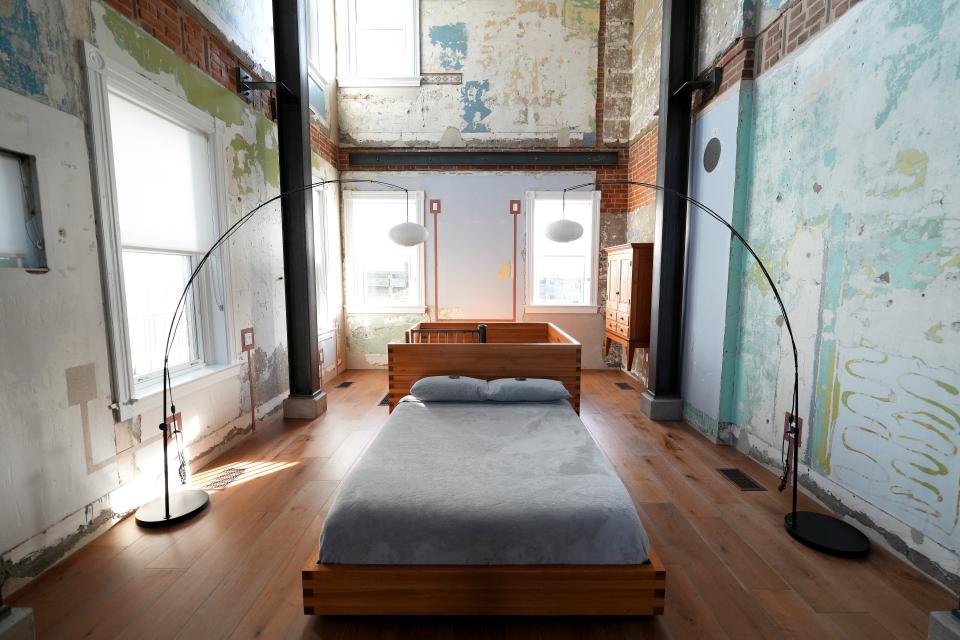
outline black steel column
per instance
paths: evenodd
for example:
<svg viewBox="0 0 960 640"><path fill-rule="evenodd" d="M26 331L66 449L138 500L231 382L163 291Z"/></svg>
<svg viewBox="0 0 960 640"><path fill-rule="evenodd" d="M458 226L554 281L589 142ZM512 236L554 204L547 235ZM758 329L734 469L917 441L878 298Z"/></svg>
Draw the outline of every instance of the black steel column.
<svg viewBox="0 0 960 640"><path fill-rule="evenodd" d="M281 210L290 390L290 396L283 406L286 417L315 417L310 410L320 398L319 360L317 336L314 230L311 190L301 190L312 182L308 90L305 0L273 0L273 14L276 67L280 182L282 192L292 192L281 199Z"/></svg>
<svg viewBox="0 0 960 640"><path fill-rule="evenodd" d="M681 385L681 356L687 204L676 196L660 192L657 197L651 322L649 378L648 388L642 396L642 409L650 417L663 420L680 419L682 412ZM658 181L662 186L684 193L688 192L689 151L691 128L691 98L688 92L673 96L684 82L693 79L696 50L696 13L699 3L694 0L663 0L657 174Z"/></svg>

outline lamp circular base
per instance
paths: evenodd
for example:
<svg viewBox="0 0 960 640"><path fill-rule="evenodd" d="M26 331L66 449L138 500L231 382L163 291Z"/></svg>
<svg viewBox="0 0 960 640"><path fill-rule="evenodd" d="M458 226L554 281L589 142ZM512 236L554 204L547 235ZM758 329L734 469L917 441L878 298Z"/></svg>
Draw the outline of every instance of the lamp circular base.
<svg viewBox="0 0 960 640"><path fill-rule="evenodd" d="M197 489L189 489L169 494L169 518L166 513L164 495L143 505L137 510L135 517L137 524L143 527L155 528L172 525L188 519L199 513L209 505L209 496L205 491Z"/></svg>
<svg viewBox="0 0 960 640"><path fill-rule="evenodd" d="M792 512L787 514L784 519L785 528L794 539L809 547L826 554L844 558L862 558L868 555L871 547L869 539L859 530L845 522L834 517L821 513L800 511L796 513L796 522Z"/></svg>

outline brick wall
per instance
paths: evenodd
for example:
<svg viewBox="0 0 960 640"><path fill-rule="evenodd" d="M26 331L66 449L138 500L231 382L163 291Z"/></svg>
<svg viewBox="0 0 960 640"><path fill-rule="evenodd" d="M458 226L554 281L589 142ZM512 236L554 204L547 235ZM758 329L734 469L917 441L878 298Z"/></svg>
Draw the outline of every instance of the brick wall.
<svg viewBox="0 0 960 640"><path fill-rule="evenodd" d="M628 179L655 184L657 180L657 161L658 127L653 124L630 145L628 153ZM630 186L628 195L627 210L633 211L656 201L656 191L640 187Z"/></svg>
<svg viewBox="0 0 960 640"><path fill-rule="evenodd" d="M750 80L767 71L845 13L860 0L792 0L780 14L758 36L741 38L727 51L718 63L723 70L723 77L717 96L743 80ZM707 102L698 102L694 108L702 108Z"/></svg>
<svg viewBox="0 0 960 640"><path fill-rule="evenodd" d="M757 36L759 59L757 74L765 72L845 13L860 0L792 0L784 11Z"/></svg>

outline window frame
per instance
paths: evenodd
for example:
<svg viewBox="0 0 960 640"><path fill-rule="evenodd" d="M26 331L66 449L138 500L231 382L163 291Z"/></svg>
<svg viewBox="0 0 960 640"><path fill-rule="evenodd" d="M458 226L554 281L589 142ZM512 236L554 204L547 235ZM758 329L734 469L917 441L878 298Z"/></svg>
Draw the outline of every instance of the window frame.
<svg viewBox="0 0 960 640"><path fill-rule="evenodd" d="M336 0L335 17L337 32L337 82L339 87L408 87L421 85L421 63L420 0L401 0L410 3L411 21L411 33L408 37L407 65L411 70L411 74L392 77L366 77L358 75L356 71L357 58L356 43L356 0Z"/></svg>
<svg viewBox="0 0 960 640"><path fill-rule="evenodd" d="M416 254L418 263L415 270L419 276L419 282L416 288L417 301L406 304L374 305L366 303L363 283L359 273L362 266L357 262L354 250L354 214L353 203L358 200L388 197L405 197L405 193L397 191L342 190L341 199L344 213L343 220L346 293L346 312L350 314L391 313L422 314L426 312L426 282L425 243L417 245ZM409 190L415 215L411 216L410 221L424 225L424 191Z"/></svg>
<svg viewBox="0 0 960 640"><path fill-rule="evenodd" d="M0 261L0 269L20 269L28 272L41 273L49 271L46 252L46 245L43 227L43 218L39 192L37 159L35 155L10 149L2 145L7 141L0 141L0 156L5 156L17 163L20 175L21 193L23 207L25 238L30 247L24 252L6 255ZM38 241L31 237L27 226L32 223L39 236ZM5 264L8 260L20 259L21 265ZM28 217L31 222L25 222Z"/></svg>
<svg viewBox="0 0 960 640"><path fill-rule="evenodd" d="M314 81L323 86L327 87L331 85L337 74L337 48L336 39L338 31L336 20L336 13L335 0L307 0L306 6L307 24L307 53L308 73ZM320 49L321 45L320 38L321 34L318 27L319 9L317 5L321 2L327 2L331 3L330 7L334 22L331 32L335 40L333 50L333 70L329 75L322 69L320 64L315 64L314 57L321 58ZM318 63L323 62L318 59Z"/></svg>
<svg viewBox="0 0 960 640"><path fill-rule="evenodd" d="M531 191L526 193L524 260L525 277L524 282L524 309L525 313L543 314L598 313L599 233L600 201L601 191L579 192L567 192L566 197L567 201L592 201L592 227L590 231L593 239L590 260L590 275L593 284L589 289L589 301L582 304L544 305L532 303L535 288L534 277L534 265L536 242L534 231L534 218L536 214L536 202L547 200L561 201L563 197L562 191Z"/></svg>
<svg viewBox="0 0 960 640"><path fill-rule="evenodd" d="M84 42L84 59L90 108L90 130L94 159L93 165L97 198L97 215L108 342L110 346L113 405L121 420L161 407L161 376L157 375L139 381L133 376L123 270L123 256L111 134L109 95L111 91L183 126L193 128L208 138L211 188L214 194L214 222L218 230L228 227L227 174L225 152L225 125L209 114L191 105L168 90L109 58L88 42ZM240 365L237 346L231 337L237 333L232 300L230 249L225 243L208 264L219 268L205 268L194 285L196 325L203 362L179 367L172 375L171 384L182 393L190 393L236 374ZM222 310L217 309L213 294L215 277L221 281L223 291ZM159 253L189 255L194 261L198 255L170 250Z"/></svg>

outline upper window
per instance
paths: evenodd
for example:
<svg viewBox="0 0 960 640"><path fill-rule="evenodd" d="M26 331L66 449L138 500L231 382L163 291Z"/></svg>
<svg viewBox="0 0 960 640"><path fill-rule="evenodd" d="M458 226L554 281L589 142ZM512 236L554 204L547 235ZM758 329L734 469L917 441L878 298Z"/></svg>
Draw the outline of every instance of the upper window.
<svg viewBox="0 0 960 640"><path fill-rule="evenodd" d="M99 195L107 298L117 403L123 416L134 402L159 390L168 329L183 289L205 253L217 238L224 216L223 151L222 127L211 117L124 68L107 62L99 70L88 65ZM191 288L170 353L169 363L174 384L209 373L213 366L231 363L225 278L226 253L212 256Z"/></svg>
<svg viewBox="0 0 960 640"><path fill-rule="evenodd" d="M334 5L334 0L307 0L307 13L308 27L307 32L309 69L314 78L328 85L334 78L336 71L336 59Z"/></svg>
<svg viewBox="0 0 960 640"><path fill-rule="evenodd" d="M46 265L41 220L36 192L36 180L35 159L30 156L10 152L0 149L0 267L14 267L30 269L44 269Z"/></svg>
<svg viewBox="0 0 960 640"><path fill-rule="evenodd" d="M527 194L526 281L526 304L528 308L538 307L542 310L595 312L598 246L599 192L566 193L565 207L561 192L532 192ZM546 238L546 226L562 217L579 223L584 229L581 237L571 242L561 243Z"/></svg>
<svg viewBox="0 0 960 640"><path fill-rule="evenodd" d="M348 307L373 311L399 308L413 312L423 312L424 302L423 277L423 244L412 247L404 247L391 241L388 234L391 227L408 220L422 224L423 216L423 192L409 192L409 202L404 192L343 191L346 227L345 241L348 275Z"/></svg>
<svg viewBox="0 0 960 640"><path fill-rule="evenodd" d="M338 79L340 86L420 86L419 53L419 0L338 0L338 21L340 32L338 55L339 64Z"/></svg>

